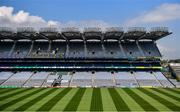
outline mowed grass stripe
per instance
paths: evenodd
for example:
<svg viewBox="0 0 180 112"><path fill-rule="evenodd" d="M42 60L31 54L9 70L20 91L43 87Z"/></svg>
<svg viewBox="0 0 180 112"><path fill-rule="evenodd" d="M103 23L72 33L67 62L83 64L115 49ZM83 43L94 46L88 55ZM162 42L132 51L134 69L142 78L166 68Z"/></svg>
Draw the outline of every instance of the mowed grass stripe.
<svg viewBox="0 0 180 112"><path fill-rule="evenodd" d="M59 92L61 93L59 93L52 98L39 108L37 111L48 111L52 109L55 104L56 106L56 103L62 99L71 89L72 88L66 88L63 90Z"/></svg>
<svg viewBox="0 0 180 112"><path fill-rule="evenodd" d="M173 111L180 111L180 106L177 106L171 102L161 97L160 97L157 95L143 88L139 89L140 91L146 94L152 98L156 100L160 103L167 107L168 108Z"/></svg>
<svg viewBox="0 0 180 112"><path fill-rule="evenodd" d="M13 91L18 89L0 89L0 94L9 93L7 92Z"/></svg>
<svg viewBox="0 0 180 112"><path fill-rule="evenodd" d="M90 111L103 111L102 97L101 94L100 88L93 88L92 99L91 100L91 104Z"/></svg>
<svg viewBox="0 0 180 112"><path fill-rule="evenodd" d="M21 91L24 90L22 88L14 88L13 90L12 88L10 89L11 91L8 91L7 93L4 94L0 94L0 98L9 95L9 94L12 94L19 91ZM11 89L12 89L12 90Z"/></svg>
<svg viewBox="0 0 180 112"><path fill-rule="evenodd" d="M128 88L124 88L126 89L122 89L133 99L135 99L133 100L137 102L135 103L137 103L146 111L159 111L148 102L141 97L130 89Z"/></svg>
<svg viewBox="0 0 180 112"><path fill-rule="evenodd" d="M101 88L101 93L103 105L103 111L117 111L117 110L113 102L111 95L110 96L109 92L107 88Z"/></svg>
<svg viewBox="0 0 180 112"><path fill-rule="evenodd" d="M161 90L156 88L153 88L151 89L159 93L164 94L164 95L173 99L177 101L180 101L180 98L173 95L167 93Z"/></svg>
<svg viewBox="0 0 180 112"><path fill-rule="evenodd" d="M13 96L21 94L27 91L33 90L31 89L23 89L21 90L10 94L0 97L0 101L2 101Z"/></svg>
<svg viewBox="0 0 180 112"><path fill-rule="evenodd" d="M161 91L167 92L167 93L177 97L180 98L180 94L175 93L170 90L166 88L164 88L160 90L163 90Z"/></svg>
<svg viewBox="0 0 180 112"><path fill-rule="evenodd" d="M91 103L92 94L93 88L87 88L82 98L78 107L77 111L89 111Z"/></svg>
<svg viewBox="0 0 180 112"><path fill-rule="evenodd" d="M37 93L38 93L44 89L37 89L34 91L29 93L18 98L11 101L0 106L0 110L3 110L9 107L10 106L15 104L18 103L18 102L23 100Z"/></svg>
<svg viewBox="0 0 180 112"><path fill-rule="evenodd" d="M113 88L108 88L108 90L110 94L115 106L118 112L119 111L130 111L129 107L127 105L120 95L121 94L117 94L119 93Z"/></svg>
<svg viewBox="0 0 180 112"><path fill-rule="evenodd" d="M176 90L177 89L167 88L167 90L171 91L177 94L180 94L180 91Z"/></svg>
<svg viewBox="0 0 180 112"><path fill-rule="evenodd" d="M50 89L46 92L42 94L41 94L38 96L34 98L28 102L24 104L16 109L14 110L17 111L24 111L31 107L33 105L40 101L45 97L46 97L50 94L51 94L57 90L56 88L51 88L53 89Z"/></svg>
<svg viewBox="0 0 180 112"><path fill-rule="evenodd" d="M82 98L84 94L86 89L84 88L79 88L75 95L73 97L69 102L65 108L64 111L76 111L80 103L81 99Z"/></svg>
<svg viewBox="0 0 180 112"><path fill-rule="evenodd" d="M133 101L135 100L131 98L123 89L124 88L116 88L116 90L118 93L119 94L120 94L122 98L125 102L131 111L144 111L143 108L142 109L140 105L135 102L137 101ZM134 89L133 88L133 90L134 90ZM146 99L146 101L147 101L147 100Z"/></svg>

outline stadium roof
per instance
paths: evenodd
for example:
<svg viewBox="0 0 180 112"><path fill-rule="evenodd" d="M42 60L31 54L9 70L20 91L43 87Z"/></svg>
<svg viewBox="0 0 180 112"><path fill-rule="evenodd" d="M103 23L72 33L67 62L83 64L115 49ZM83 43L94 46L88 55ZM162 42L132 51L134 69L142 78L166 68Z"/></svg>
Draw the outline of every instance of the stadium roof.
<svg viewBox="0 0 180 112"><path fill-rule="evenodd" d="M38 31L31 27L23 27L17 28L17 31L15 31L11 28L7 27L0 27L0 40L7 39L17 40L24 39L35 40L39 39L54 40L60 39L67 40L72 40L76 39L85 40L90 40L94 39L99 40L107 40L111 39L116 40L142 40L146 39L151 40L158 40L168 35L172 34L172 32L169 32L168 28L166 27L154 27L149 31L148 31L143 27L131 27L126 31L122 30L124 29L120 27L113 27L105 28L107 29L103 32L101 29L101 28L96 27L92 27L84 28L83 32L81 32L78 28L74 27L70 27L62 28L61 31L57 28L53 27L48 27L42 28Z"/></svg>

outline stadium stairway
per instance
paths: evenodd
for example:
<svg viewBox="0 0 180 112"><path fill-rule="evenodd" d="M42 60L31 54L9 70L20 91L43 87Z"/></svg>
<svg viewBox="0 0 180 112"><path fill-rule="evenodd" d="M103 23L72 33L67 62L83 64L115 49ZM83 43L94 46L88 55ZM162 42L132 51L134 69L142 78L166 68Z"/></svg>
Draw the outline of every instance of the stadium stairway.
<svg viewBox="0 0 180 112"><path fill-rule="evenodd" d="M132 75L135 81L138 85L139 88L140 86L133 72Z"/></svg>
<svg viewBox="0 0 180 112"><path fill-rule="evenodd" d="M24 86L31 78L31 76L32 78L35 73L31 73L33 74L23 83L22 87L24 87Z"/></svg>
<svg viewBox="0 0 180 112"><path fill-rule="evenodd" d="M119 46L125 58L126 57L127 57L123 47L122 48L121 42L119 42Z"/></svg>
<svg viewBox="0 0 180 112"><path fill-rule="evenodd" d="M53 73L51 71L51 74L50 72L44 80L41 86L42 88L45 83L46 83L49 76L50 75Z"/></svg>
<svg viewBox="0 0 180 112"><path fill-rule="evenodd" d="M15 48L17 41L14 41L14 43L9 53L9 56L10 58Z"/></svg>
<svg viewBox="0 0 180 112"><path fill-rule="evenodd" d="M15 73L12 73L10 76L1 83L0 84L1 85L11 78Z"/></svg>
<svg viewBox="0 0 180 112"><path fill-rule="evenodd" d="M164 86L157 78L154 74L153 72L152 74L155 79L157 83L158 81L159 85L161 85L163 88Z"/></svg>
<svg viewBox="0 0 180 112"><path fill-rule="evenodd" d="M33 40L31 45L30 48L29 53L28 51L27 57L30 56L31 53L33 49L34 45L34 40Z"/></svg>
<svg viewBox="0 0 180 112"><path fill-rule="evenodd" d="M145 54L144 54L142 49L139 45L138 41L136 41L136 44L142 56L145 57Z"/></svg>

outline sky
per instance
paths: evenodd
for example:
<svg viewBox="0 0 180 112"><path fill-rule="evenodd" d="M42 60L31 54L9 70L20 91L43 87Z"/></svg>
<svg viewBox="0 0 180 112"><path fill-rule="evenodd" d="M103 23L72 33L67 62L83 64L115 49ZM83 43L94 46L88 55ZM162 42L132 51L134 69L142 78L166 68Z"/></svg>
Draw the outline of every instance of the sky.
<svg viewBox="0 0 180 112"><path fill-rule="evenodd" d="M129 27L135 27L133 26L142 27L146 27L147 31L152 27L162 26L169 27L169 30L174 33L166 37L157 41L158 46L161 52L162 52L163 58L169 59L173 59L180 58L180 0L0 0L0 26L7 26L15 28L21 26L30 26L34 27L38 29L41 27L48 26L64 27L71 26L77 26L81 28L89 26L95 27L99 27L103 29L107 27L116 26L124 27L125 31Z"/></svg>

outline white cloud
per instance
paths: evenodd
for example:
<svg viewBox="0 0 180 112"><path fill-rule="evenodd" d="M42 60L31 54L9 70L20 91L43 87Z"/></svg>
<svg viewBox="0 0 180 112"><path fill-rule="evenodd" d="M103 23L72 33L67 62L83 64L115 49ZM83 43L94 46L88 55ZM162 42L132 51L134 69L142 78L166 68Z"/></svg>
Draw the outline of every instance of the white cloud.
<svg viewBox="0 0 180 112"><path fill-rule="evenodd" d="M145 24L152 24L161 23L174 20L180 20L180 4L170 4L167 3L163 4L150 11L147 12L141 15L131 19L125 22L127 23L124 23L128 26L132 25Z"/></svg>
<svg viewBox="0 0 180 112"><path fill-rule="evenodd" d="M9 7L3 6L1 7L0 8L0 22L1 26L15 27L22 26L30 26L36 28L38 28L47 26L51 25L55 26L58 25L58 22L50 20L51 21L45 21L42 17L31 15L29 13L22 10L21 10L16 13L14 13L14 9L13 7Z"/></svg>
<svg viewBox="0 0 180 112"><path fill-rule="evenodd" d="M12 27L14 28L22 26L30 26L35 28L38 29L41 27L51 26L60 27L80 27L78 28L83 29L85 27L99 27L103 29L101 30L105 30L105 27L109 27L113 25L111 25L101 20L95 20L77 21L69 21L65 23L61 23L56 21L51 20L47 21L42 18L43 17L37 16L31 15L31 14L22 10L21 10L16 13L14 13L14 9L13 7L9 7L3 6L1 7L0 8L0 25L3 26Z"/></svg>

